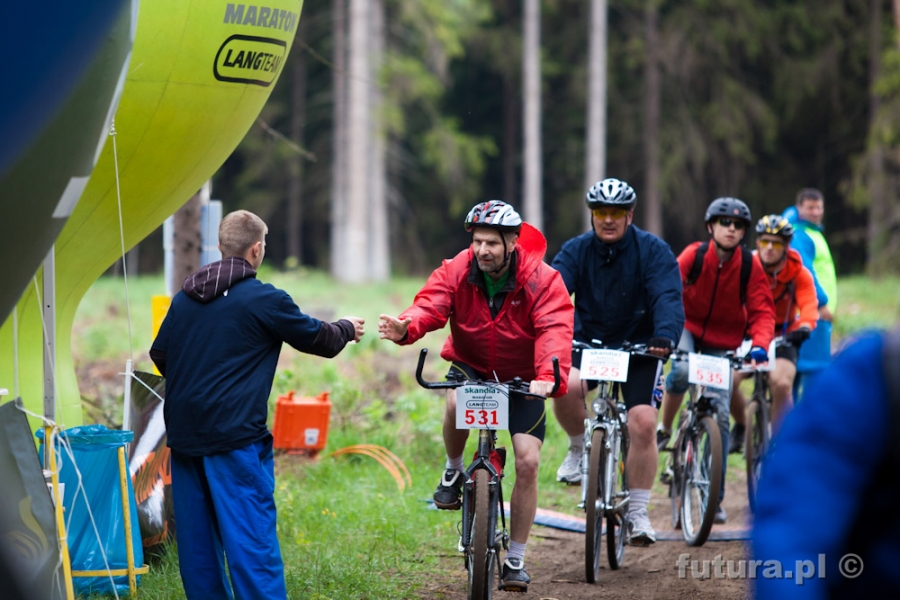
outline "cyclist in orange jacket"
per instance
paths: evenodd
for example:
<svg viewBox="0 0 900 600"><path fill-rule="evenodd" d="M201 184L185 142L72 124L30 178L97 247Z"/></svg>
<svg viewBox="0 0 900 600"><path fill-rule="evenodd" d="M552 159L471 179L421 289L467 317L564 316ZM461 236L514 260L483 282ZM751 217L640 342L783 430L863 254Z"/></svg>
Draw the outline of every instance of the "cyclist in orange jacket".
<svg viewBox="0 0 900 600"><path fill-rule="evenodd" d="M784 337L789 344L775 348L775 369L769 373L769 385L772 395L773 407L772 422L776 428L793 405L792 388L797 369L796 365L800 345L809 337L819 318L817 293L813 276L803 264L800 254L790 246L794 230L790 222L779 214L763 216L757 224L756 253L764 269L775 303L775 335ZM738 385L747 376L735 372L731 402L731 412L735 422L731 435L730 452L741 452L745 434L745 398Z"/></svg>

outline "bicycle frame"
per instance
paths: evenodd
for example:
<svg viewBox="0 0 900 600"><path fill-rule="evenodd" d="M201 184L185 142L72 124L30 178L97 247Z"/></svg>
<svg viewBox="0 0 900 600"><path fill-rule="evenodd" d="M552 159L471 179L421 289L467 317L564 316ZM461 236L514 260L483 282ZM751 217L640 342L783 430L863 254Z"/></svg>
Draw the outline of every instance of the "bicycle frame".
<svg viewBox="0 0 900 600"><path fill-rule="evenodd" d="M629 437L627 425L627 412L624 405L618 402L619 387L615 382L601 381L598 387L598 394L592 404L595 417L588 417L585 421L584 447L582 464L581 499L579 507L584 508L587 501L589 460L593 434L597 429L604 429L606 433L604 438L607 452L614 456L619 456L623 448L627 450L629 443ZM607 461L604 477L604 494L600 508L604 515L622 511L628 502L628 492L621 490L616 494L616 498L610 498L611 482L615 475L613 461Z"/></svg>
<svg viewBox="0 0 900 600"><path fill-rule="evenodd" d="M466 468L466 480L463 485L462 522L458 551L463 552L472 542L472 499L474 491L476 470L486 470L489 475L489 506L500 506L499 514L501 525L500 541L503 549L508 549L509 534L506 527L505 513L502 509L503 501L501 481L503 474L498 472L490 459L492 451L495 450L497 435L495 430L480 429L477 451L472 463ZM492 511L489 520L489 529L496 531L497 515ZM495 553L498 549L495 539Z"/></svg>

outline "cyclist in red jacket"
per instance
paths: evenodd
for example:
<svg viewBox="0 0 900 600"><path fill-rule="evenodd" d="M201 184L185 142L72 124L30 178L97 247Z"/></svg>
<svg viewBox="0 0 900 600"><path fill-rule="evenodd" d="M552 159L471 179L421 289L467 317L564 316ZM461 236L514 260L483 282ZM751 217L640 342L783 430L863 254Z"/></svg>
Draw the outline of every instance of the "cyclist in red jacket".
<svg viewBox="0 0 900 600"><path fill-rule="evenodd" d="M751 224L751 213L746 204L738 199L724 196L715 200L708 207L705 220L712 241L704 243L696 242L690 245L679 255L678 260L684 286L683 297L686 321L678 348L720 356L739 347L746 331L752 339L752 348L747 357L754 362L767 362L767 349L773 338L775 319L774 303L766 275L759 260L741 244L746 231ZM671 428L688 386L687 362L675 362L667 379L661 409L662 417L657 434L659 449L664 448L671 436ZM725 474L729 444L729 413L731 390L729 381L729 390L707 388L707 394L712 397L723 442L722 485L720 500L724 495ZM727 516L721 505L716 510L715 523L725 523ZM702 254L699 272L694 267L698 254Z"/></svg>
<svg viewBox="0 0 900 600"><path fill-rule="evenodd" d="M379 336L402 345L412 344L429 332L443 327L449 321L451 330L440 355L451 363L450 373L463 373L467 378L505 381L518 377L531 382L531 393L548 396L555 384L551 357L558 356L561 382L556 396L565 395L570 367L574 308L560 274L543 262L547 244L540 231L523 222L513 207L496 199L475 205L466 218L464 227L473 234L471 247L445 262L433 272L411 306L398 317L380 315ZM525 547L536 512L538 494L537 475L546 422L544 403L511 396L509 426L515 457L516 479L511 496L510 545L501 576L501 589L526 592L530 579L524 569ZM441 509L459 509L465 467L463 454L469 431L456 429L456 394L451 388L448 393L442 432L447 455L446 469L434 495L434 504Z"/></svg>
<svg viewBox="0 0 900 600"><path fill-rule="evenodd" d="M792 390L797 368L798 351L802 343L809 337L819 318L817 294L813 274L803 265L800 253L789 247L794 232L792 224L781 215L773 214L762 217L757 224L756 254L764 268L775 303L775 335L783 336L789 344L777 346L775 366L768 376L773 402L772 424L776 428L793 405ZM735 423L731 433L730 452L741 452L745 435L745 398L739 387L739 382L747 376L735 372L731 406Z"/></svg>

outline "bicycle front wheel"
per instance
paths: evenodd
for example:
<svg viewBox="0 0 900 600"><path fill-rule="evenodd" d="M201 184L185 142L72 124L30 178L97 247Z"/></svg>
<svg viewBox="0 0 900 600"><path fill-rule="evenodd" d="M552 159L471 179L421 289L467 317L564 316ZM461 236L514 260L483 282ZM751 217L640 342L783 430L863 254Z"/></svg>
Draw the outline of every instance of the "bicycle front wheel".
<svg viewBox="0 0 900 600"><path fill-rule="evenodd" d="M608 512L606 523L606 531L608 560L611 570L617 570L622 566L623 562L627 524L626 517L628 506L627 502L628 486L626 468L626 449L622 446L616 456L608 456L612 461L611 469L606 469L609 491L610 503L617 508Z"/></svg>
<svg viewBox="0 0 900 600"><path fill-rule="evenodd" d="M599 505L603 500L603 481L606 435L605 430L597 429L592 433L588 473L588 483L585 506L586 512L585 553L585 565L586 579L588 583L596 583L599 576L603 515L603 509Z"/></svg>
<svg viewBox="0 0 900 600"><path fill-rule="evenodd" d="M747 440L745 445L746 453L747 483L749 505L751 512L755 512L756 493L761 472L761 464L769 444L768 417L766 403L755 397L750 403L747 410Z"/></svg>
<svg viewBox="0 0 900 600"><path fill-rule="evenodd" d="M689 546L701 546L708 538L719 502L722 479L722 446L719 428L715 420L709 416L703 416L694 430L689 432L683 458L682 503L681 518L683 536Z"/></svg>
<svg viewBox="0 0 900 600"><path fill-rule="evenodd" d="M474 493L474 513L471 537L472 542L467 551L472 551L468 561L469 577L468 600L488 600L492 597L494 576L496 563L495 542L495 534L492 523L496 523L496 514L492 515L492 509L496 510L496 506L491 506L491 498L488 472L482 468L475 472Z"/></svg>

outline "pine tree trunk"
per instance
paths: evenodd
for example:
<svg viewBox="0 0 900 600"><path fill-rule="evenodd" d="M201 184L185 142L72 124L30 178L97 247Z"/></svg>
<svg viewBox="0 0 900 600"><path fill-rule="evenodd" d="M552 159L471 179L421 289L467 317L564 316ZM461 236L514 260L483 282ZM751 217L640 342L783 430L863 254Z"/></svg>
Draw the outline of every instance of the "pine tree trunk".
<svg viewBox="0 0 900 600"><path fill-rule="evenodd" d="M347 125L347 81L346 0L333 0L332 9L333 33L333 126L332 159L331 222L331 274L337 278L346 261L346 219Z"/></svg>
<svg viewBox="0 0 900 600"><path fill-rule="evenodd" d="M516 165L518 153L519 124L519 98L518 91L511 76L505 75L503 79L503 131L502 154L503 176L503 200L514 205L519 203L517 196L518 192L517 188Z"/></svg>
<svg viewBox="0 0 900 600"><path fill-rule="evenodd" d="M588 30L589 46L588 72L587 115L586 165L585 170L585 192L595 183L605 177L606 163L607 59L607 0L590 0L590 26ZM591 214L584 209L583 195L578 197L577 209L584 215L586 227L591 228Z"/></svg>
<svg viewBox="0 0 900 600"><path fill-rule="evenodd" d="M200 265L201 245L201 191L198 191L179 209L174 213L173 226L173 255L172 286L173 294L182 289L184 279L199 269Z"/></svg>
<svg viewBox="0 0 900 600"><path fill-rule="evenodd" d="M543 229L542 201L541 118L540 24L540 0L525 0L523 16L523 76L524 118L524 149L523 218L539 230Z"/></svg>
<svg viewBox="0 0 900 600"><path fill-rule="evenodd" d="M661 84L660 78L658 17L658 7L655 1L649 0L645 7L645 28L646 60L644 90L644 134L643 139L645 166L646 164L643 198L639 200L640 207L639 212L643 214L643 222L646 230L659 236L663 234L661 201L659 185L660 175L660 155L659 148Z"/></svg>
<svg viewBox="0 0 900 600"><path fill-rule="evenodd" d="M337 267L336 274L339 280L349 282L363 282L369 277L367 255L369 251L370 217L371 212L367 185L369 180L370 124L369 88L372 80L369 59L370 46L369 39L370 2L366 0L350 0L349 25L348 127L347 132L347 167L345 175L347 180L346 249L345 260Z"/></svg>
<svg viewBox="0 0 900 600"><path fill-rule="evenodd" d="M289 160L289 180L287 206L287 255L298 265L302 264L303 238L302 234L303 216L303 195L304 157L295 152ZM303 132L306 116L306 54L298 48L293 57L292 82L291 138L299 147L304 147ZM297 37L305 42L307 20L301 19L298 25Z"/></svg>
<svg viewBox="0 0 900 600"><path fill-rule="evenodd" d="M390 278L389 218L389 206L387 200L386 177L386 142L383 119L381 117L383 97L380 86L385 44L385 17L383 0L372 0L371 31L371 102L370 111L372 127L370 181L369 188L371 199L369 206L371 210L369 259L370 263L369 276L373 281L383 281Z"/></svg>

